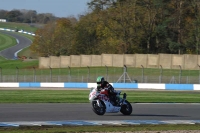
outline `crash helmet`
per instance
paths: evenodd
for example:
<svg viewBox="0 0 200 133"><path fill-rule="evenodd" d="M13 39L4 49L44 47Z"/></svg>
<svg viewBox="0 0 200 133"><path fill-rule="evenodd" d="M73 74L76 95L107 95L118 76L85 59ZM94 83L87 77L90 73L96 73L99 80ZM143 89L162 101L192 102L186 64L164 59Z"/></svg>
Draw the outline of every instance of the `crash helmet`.
<svg viewBox="0 0 200 133"><path fill-rule="evenodd" d="M97 86L101 86L101 85L105 80L103 76L98 76L100 77L97 77L96 83L97 81Z"/></svg>

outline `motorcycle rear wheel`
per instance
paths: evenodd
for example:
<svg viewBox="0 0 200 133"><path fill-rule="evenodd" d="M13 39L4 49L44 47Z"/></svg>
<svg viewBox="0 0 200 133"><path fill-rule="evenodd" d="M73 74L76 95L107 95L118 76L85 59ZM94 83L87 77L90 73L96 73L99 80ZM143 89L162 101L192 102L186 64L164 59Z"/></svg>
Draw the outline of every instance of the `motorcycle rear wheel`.
<svg viewBox="0 0 200 133"><path fill-rule="evenodd" d="M98 115L104 115L106 111L106 107L103 101L100 101L102 106L103 107L99 107L97 103L97 101L92 101L92 110Z"/></svg>
<svg viewBox="0 0 200 133"><path fill-rule="evenodd" d="M121 109L120 112L125 115L130 115L132 112L132 105L126 100L125 99L125 104L121 105Z"/></svg>

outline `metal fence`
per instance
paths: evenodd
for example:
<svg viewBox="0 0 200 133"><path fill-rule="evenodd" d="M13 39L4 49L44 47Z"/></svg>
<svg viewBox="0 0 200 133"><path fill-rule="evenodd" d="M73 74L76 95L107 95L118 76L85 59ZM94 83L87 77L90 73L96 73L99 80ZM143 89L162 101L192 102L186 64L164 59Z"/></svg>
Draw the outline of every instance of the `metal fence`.
<svg viewBox="0 0 200 133"><path fill-rule="evenodd" d="M106 67L91 67L77 68L73 68L67 67L69 68L55 69L51 68L47 69L37 69L33 67L34 68L26 69L19 69L17 66L16 69L4 69L0 68L0 82L80 82L91 83L96 82L96 78L99 76L104 76L106 80L112 83L131 83L129 82L136 83L161 83L194 84L199 84L200 82L200 70L186 70L178 69L163 69L162 67L158 68L144 68L142 65L141 68L123 67L110 67L104 66Z"/></svg>

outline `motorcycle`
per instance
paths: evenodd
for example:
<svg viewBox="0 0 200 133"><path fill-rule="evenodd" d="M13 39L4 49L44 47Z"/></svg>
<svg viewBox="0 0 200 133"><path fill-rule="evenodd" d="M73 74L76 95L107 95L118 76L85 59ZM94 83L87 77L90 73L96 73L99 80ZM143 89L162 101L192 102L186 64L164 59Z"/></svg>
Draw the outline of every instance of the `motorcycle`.
<svg viewBox="0 0 200 133"><path fill-rule="evenodd" d="M120 112L125 115L130 115L132 112L132 106L126 99L126 93L123 94L123 98L120 97L121 91L116 91L115 89L117 99L116 102L114 102L109 98L108 91L107 89L103 89L100 91L97 90L97 88L91 88L89 95L89 99L92 105L92 110L98 115L104 115L106 113L116 113Z"/></svg>

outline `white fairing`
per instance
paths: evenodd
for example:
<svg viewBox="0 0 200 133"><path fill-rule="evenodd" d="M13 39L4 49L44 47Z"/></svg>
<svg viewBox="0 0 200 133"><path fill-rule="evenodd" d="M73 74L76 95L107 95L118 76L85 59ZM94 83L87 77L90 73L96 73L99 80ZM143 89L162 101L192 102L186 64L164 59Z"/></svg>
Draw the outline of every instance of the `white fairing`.
<svg viewBox="0 0 200 133"><path fill-rule="evenodd" d="M91 88L89 96L89 100L91 101L94 100L99 93L96 88Z"/></svg>
<svg viewBox="0 0 200 133"><path fill-rule="evenodd" d="M106 101L104 101L104 102L106 106L106 113L116 113L120 111L121 107L113 106L110 102Z"/></svg>
<svg viewBox="0 0 200 133"><path fill-rule="evenodd" d="M115 106L113 106L110 102L109 98L108 97L104 95L99 93L96 88L91 88L89 96L90 103L92 101L99 96L100 96L102 101L105 103L106 107L106 113L116 113L120 111L121 107Z"/></svg>

